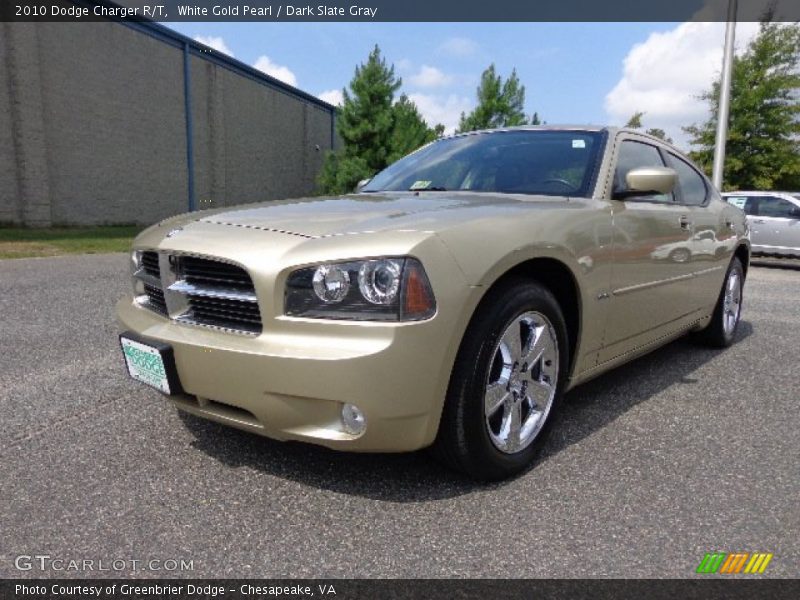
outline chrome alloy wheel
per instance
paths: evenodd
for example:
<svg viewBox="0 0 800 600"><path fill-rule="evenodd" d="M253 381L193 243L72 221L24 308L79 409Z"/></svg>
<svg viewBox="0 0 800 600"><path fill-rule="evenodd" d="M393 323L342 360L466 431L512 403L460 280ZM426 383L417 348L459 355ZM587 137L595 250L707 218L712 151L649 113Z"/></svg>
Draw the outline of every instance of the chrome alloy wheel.
<svg viewBox="0 0 800 600"><path fill-rule="evenodd" d="M517 317L508 325L492 353L484 397L484 411L487 430L495 447L505 453L517 453L529 446L541 430L551 409L557 386L559 370L559 355L556 331L549 319L539 312L525 312Z"/></svg>
<svg viewBox="0 0 800 600"><path fill-rule="evenodd" d="M742 280L739 272L735 270L731 270L728 277L725 288L722 314L724 331L726 336L733 335L740 317L742 292Z"/></svg>

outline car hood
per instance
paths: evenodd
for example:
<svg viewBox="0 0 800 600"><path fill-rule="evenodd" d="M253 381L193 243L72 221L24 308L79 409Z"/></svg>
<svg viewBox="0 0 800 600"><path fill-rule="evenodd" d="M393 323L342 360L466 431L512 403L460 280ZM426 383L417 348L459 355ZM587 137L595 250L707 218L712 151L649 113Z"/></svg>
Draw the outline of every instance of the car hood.
<svg viewBox="0 0 800 600"><path fill-rule="evenodd" d="M169 219L166 223L173 226L200 222L285 233L311 238L360 233L371 233L383 231L437 231L464 220L498 216L503 213L511 213L532 206L564 205L564 197L462 192L412 192L359 194L337 197L325 197L266 202L188 214L181 218Z"/></svg>

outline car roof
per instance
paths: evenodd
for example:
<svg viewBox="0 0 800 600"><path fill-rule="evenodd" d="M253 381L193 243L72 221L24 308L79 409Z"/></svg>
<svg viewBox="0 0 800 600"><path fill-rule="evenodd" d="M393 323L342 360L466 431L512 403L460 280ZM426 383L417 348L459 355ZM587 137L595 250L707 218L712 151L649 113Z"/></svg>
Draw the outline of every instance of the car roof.
<svg viewBox="0 0 800 600"><path fill-rule="evenodd" d="M615 134L621 132L630 133L651 139L671 147L675 146L660 138L658 138L638 129L623 127L589 124L545 124L543 125L524 125L477 130L452 134L444 137L449 138L480 134L489 134L513 131L573 131L596 132L606 132L610 134Z"/></svg>
<svg viewBox="0 0 800 600"><path fill-rule="evenodd" d="M537 131L541 130L548 131L578 131L597 132L612 129L601 125L573 124L546 124L544 125L525 125L504 127L483 129L452 134L444 137L455 137L479 134L489 134L513 131Z"/></svg>

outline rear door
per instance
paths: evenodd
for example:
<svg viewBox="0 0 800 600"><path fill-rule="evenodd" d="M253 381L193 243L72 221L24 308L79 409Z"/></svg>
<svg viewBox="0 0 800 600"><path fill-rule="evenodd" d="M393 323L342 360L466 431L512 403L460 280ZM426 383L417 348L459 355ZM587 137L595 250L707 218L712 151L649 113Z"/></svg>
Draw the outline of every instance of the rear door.
<svg viewBox="0 0 800 600"><path fill-rule="evenodd" d="M725 205L720 201L719 194L708 179L682 157L670 151L666 151L668 165L674 169L678 176L677 201L684 206L690 217L694 233L691 242L691 252L690 269L692 276L689 280L690 308L697 311L705 310L714 305L719 295L723 279L736 244L736 236L734 231L724 223L722 209Z"/></svg>
<svg viewBox="0 0 800 600"><path fill-rule="evenodd" d="M791 254L800 253L800 208L793 202L785 198L774 196L754 196L750 198L752 202L751 233L751 241L754 251L766 253L783 254Z"/></svg>

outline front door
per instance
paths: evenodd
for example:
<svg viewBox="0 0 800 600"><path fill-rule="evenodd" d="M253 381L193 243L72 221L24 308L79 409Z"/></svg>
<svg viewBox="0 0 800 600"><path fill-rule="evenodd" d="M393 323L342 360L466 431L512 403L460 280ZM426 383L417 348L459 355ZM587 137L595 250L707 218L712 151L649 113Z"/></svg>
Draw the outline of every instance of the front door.
<svg viewBox="0 0 800 600"><path fill-rule="evenodd" d="M690 213L686 207L678 203L674 194L611 200L613 211L613 241L614 253L609 313L604 339L604 347L600 354L601 363L633 350L663 335L666 329L677 324L683 317L692 312L689 289L692 265L692 238L694 233ZM666 166L661 152L655 145L631 137L621 141L617 150L614 189L624 189L625 176L630 170L641 167Z"/></svg>

